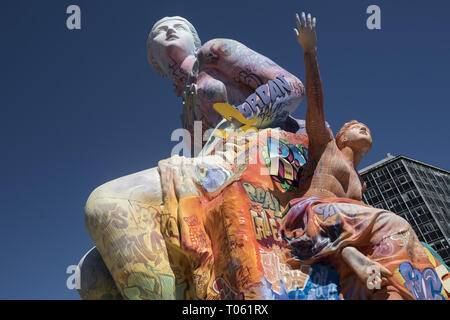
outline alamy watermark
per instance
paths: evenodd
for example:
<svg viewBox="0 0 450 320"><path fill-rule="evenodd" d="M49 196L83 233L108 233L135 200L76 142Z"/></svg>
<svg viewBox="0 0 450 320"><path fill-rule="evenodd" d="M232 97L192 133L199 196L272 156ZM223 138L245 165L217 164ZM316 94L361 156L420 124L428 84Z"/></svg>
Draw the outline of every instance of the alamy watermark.
<svg viewBox="0 0 450 320"><path fill-rule="evenodd" d="M369 30L372 30L377 29L377 30L381 29L381 10L379 6L377 5L371 5L367 7L366 12L366 13L371 15L366 19L366 25Z"/></svg>
<svg viewBox="0 0 450 320"><path fill-rule="evenodd" d="M66 10L66 14L70 14L66 20L66 25L69 30L81 30L81 8L77 5L69 5ZM377 5L369 5L366 10L366 14L370 15L366 21L366 25L369 30L377 30L381 29L381 8Z"/></svg>
<svg viewBox="0 0 450 320"><path fill-rule="evenodd" d="M77 289L81 289L81 276L80 267L77 265L69 265L66 269L66 273L71 275L67 278L66 283L66 287L70 290Z"/></svg>
<svg viewBox="0 0 450 320"><path fill-rule="evenodd" d="M66 21L66 25L69 30L77 30L81 29L81 10L79 6L77 5L69 5L66 10L66 13L71 15L67 17Z"/></svg>

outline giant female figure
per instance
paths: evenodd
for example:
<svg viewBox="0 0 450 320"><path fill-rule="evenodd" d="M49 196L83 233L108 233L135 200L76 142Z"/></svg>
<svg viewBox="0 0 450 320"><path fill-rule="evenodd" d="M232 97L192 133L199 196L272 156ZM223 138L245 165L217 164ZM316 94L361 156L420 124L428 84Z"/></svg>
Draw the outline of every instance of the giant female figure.
<svg viewBox="0 0 450 320"><path fill-rule="evenodd" d="M281 276L291 282L292 275L299 275L280 262L280 266L272 266L286 271L271 270L268 261L279 261L281 256L275 217L291 197L285 191L295 191L300 169L306 158L307 136L293 134L303 132L303 123L289 116L301 102L304 92L303 84L294 76L270 60L236 41L224 39L213 39L202 45L194 28L188 21L180 17L166 17L155 23L148 37L147 48L149 63L159 74L172 80L176 95L183 98L182 125L193 134L194 121L201 121L203 133L219 124L222 117L212 106L217 103L226 103L234 106L247 119L254 119L258 128L281 128L281 148L277 137L268 135L265 141L263 165L267 174L261 174L261 168L230 164L213 152L203 152L201 157L189 159L175 156L159 163L158 167L143 171L108 182L94 190L86 203L85 218L87 228L122 297L134 299L211 298L263 297L274 293L261 292L261 281L272 282L268 287L280 288ZM86 298L100 298L98 291L81 288ZM275 157L282 157L281 165L274 167ZM272 181L277 181L277 189L272 186Z"/></svg>

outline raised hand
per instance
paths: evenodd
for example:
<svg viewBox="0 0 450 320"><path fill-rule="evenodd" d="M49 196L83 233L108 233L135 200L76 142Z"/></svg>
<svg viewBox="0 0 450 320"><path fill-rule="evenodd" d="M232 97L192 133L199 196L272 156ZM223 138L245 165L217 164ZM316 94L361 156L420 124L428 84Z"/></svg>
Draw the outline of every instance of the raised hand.
<svg viewBox="0 0 450 320"><path fill-rule="evenodd" d="M302 12L301 20L298 14L296 14L296 22L298 29L294 28L294 30L297 40L302 47L304 52L307 53L314 52L315 54L316 49L316 45L317 41L315 29L316 25L316 19L315 17L311 19L311 14L309 13L306 18L305 12Z"/></svg>

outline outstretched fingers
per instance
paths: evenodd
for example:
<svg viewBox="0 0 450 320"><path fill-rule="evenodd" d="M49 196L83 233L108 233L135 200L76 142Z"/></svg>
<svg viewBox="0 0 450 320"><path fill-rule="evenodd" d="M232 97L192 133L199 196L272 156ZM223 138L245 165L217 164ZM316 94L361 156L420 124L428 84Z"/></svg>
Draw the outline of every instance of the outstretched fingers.
<svg viewBox="0 0 450 320"><path fill-rule="evenodd" d="M307 25L305 12L302 12L302 23L305 28L306 28Z"/></svg>
<svg viewBox="0 0 450 320"><path fill-rule="evenodd" d="M301 15L301 19L300 17L297 13L296 16L297 31L301 32L303 29L307 29L314 30L316 27L316 18L311 16L311 15L309 12L306 16L305 12L302 12Z"/></svg>
<svg viewBox="0 0 450 320"><path fill-rule="evenodd" d="M311 52L316 50L316 43L317 41L315 32L316 22L316 18L309 13L307 15L303 11L300 16L296 13L296 22L297 28L294 28L294 32L296 36L297 40L302 47L305 52Z"/></svg>
<svg viewBox="0 0 450 320"><path fill-rule="evenodd" d="M298 30L301 31L302 27L302 26L299 15L296 13L296 22Z"/></svg>

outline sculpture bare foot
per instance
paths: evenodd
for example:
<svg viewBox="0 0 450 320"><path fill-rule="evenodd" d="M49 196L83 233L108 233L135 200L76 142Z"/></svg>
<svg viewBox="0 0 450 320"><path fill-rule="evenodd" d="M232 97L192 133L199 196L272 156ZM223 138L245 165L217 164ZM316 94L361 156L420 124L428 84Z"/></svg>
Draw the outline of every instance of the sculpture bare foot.
<svg viewBox="0 0 450 320"><path fill-rule="evenodd" d="M368 289L379 289L387 284L388 278L392 276L392 272L391 272L383 266L377 262L373 261L364 255L354 247L348 246L350 247L345 247L342 251L342 256L346 262L360 279L362 282L367 284Z"/></svg>

